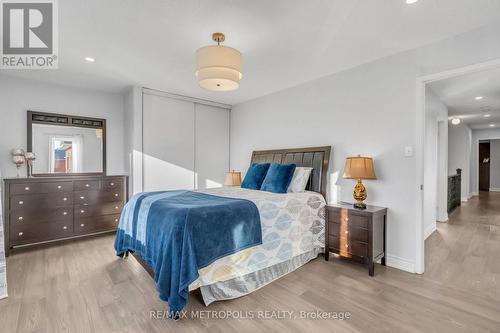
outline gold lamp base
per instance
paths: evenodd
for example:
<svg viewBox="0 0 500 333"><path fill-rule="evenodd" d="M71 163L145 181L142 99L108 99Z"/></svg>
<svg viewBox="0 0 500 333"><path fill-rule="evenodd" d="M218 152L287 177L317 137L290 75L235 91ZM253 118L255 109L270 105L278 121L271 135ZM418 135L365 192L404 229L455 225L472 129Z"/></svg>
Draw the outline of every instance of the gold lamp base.
<svg viewBox="0 0 500 333"><path fill-rule="evenodd" d="M353 196L356 202L353 206L358 209L366 209L366 205L362 202L367 198L366 189L363 184L361 179L358 179L356 186L354 187Z"/></svg>

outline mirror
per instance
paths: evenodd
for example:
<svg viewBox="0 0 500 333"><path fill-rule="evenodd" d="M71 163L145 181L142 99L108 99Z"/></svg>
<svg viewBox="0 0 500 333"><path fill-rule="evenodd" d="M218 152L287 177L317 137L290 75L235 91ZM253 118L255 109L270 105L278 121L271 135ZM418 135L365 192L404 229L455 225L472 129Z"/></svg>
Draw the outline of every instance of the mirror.
<svg viewBox="0 0 500 333"><path fill-rule="evenodd" d="M60 176L76 174L105 174L105 120L90 118L28 111L28 150L36 154L36 159L33 163L33 176Z"/></svg>

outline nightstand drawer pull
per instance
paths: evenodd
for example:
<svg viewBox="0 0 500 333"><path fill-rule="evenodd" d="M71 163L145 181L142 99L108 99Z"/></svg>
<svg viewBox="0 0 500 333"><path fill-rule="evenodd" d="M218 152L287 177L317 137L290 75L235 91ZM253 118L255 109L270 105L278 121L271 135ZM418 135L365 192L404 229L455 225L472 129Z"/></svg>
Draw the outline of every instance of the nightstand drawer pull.
<svg viewBox="0 0 500 333"><path fill-rule="evenodd" d="M82 223L82 224L79 225L82 227L84 227L86 225Z"/></svg>
<svg viewBox="0 0 500 333"><path fill-rule="evenodd" d="M114 182L112 182L111 181L110 186L114 186Z"/></svg>
<svg viewBox="0 0 500 333"><path fill-rule="evenodd" d="M67 226L63 226L63 229L66 230L67 228Z"/></svg>
<svg viewBox="0 0 500 333"><path fill-rule="evenodd" d="M28 191L30 190L30 187L25 187L25 190Z"/></svg>
<svg viewBox="0 0 500 333"><path fill-rule="evenodd" d="M19 205L23 205L25 203L23 201L19 201Z"/></svg>
<svg viewBox="0 0 500 333"><path fill-rule="evenodd" d="M63 212L63 216L64 214L66 217L67 213L68 212Z"/></svg>
<svg viewBox="0 0 500 333"><path fill-rule="evenodd" d="M21 236L23 235L23 232L19 232L18 235Z"/></svg>
<svg viewBox="0 0 500 333"><path fill-rule="evenodd" d="M20 221L24 220L23 219L23 216L19 216L18 219Z"/></svg>
<svg viewBox="0 0 500 333"><path fill-rule="evenodd" d="M85 183L85 187L90 187L90 184L87 183L86 185Z"/></svg>
<svg viewBox="0 0 500 333"><path fill-rule="evenodd" d="M57 189L61 189L62 187L63 186L59 185L58 184Z"/></svg>

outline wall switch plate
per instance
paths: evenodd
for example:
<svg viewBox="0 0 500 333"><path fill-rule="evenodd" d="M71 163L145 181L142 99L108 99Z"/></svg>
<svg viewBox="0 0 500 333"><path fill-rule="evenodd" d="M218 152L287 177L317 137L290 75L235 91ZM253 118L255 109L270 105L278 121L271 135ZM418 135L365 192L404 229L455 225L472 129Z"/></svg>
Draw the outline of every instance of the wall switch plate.
<svg viewBox="0 0 500 333"><path fill-rule="evenodd" d="M412 157L413 155L413 148L410 146L406 146L404 150L405 157Z"/></svg>

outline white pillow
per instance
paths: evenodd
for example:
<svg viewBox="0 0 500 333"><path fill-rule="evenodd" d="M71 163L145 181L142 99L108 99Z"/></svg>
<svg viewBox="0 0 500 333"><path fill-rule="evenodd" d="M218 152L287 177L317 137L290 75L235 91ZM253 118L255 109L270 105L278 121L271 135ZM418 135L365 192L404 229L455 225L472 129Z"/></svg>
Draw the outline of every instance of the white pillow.
<svg viewBox="0 0 500 333"><path fill-rule="evenodd" d="M295 171L294 172L293 177L288 187L287 192L290 193L290 192L297 193L304 192L308 182L311 173L313 169L314 168L306 167L296 167Z"/></svg>

